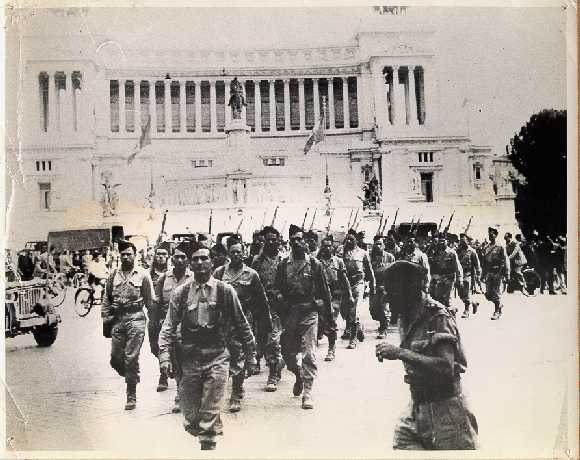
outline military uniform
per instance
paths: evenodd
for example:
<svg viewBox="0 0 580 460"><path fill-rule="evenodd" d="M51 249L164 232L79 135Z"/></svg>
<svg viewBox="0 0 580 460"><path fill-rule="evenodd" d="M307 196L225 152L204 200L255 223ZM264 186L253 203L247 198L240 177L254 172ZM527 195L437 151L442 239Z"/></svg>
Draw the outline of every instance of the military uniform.
<svg viewBox="0 0 580 460"><path fill-rule="evenodd" d="M150 308L148 308L148 315L149 319L148 328L148 336L151 353L157 358L159 353L158 343L159 335L163 321L164 321L165 315L160 312L157 296L152 301ZM154 292L157 293L161 278L166 272L166 270L158 270L152 267L150 274Z"/></svg>
<svg viewBox="0 0 580 460"><path fill-rule="evenodd" d="M275 282L278 265L283 258L279 255L271 258L263 252L253 258L251 267L256 271L265 290L270 308L272 330L265 336L257 340L264 345L258 357L259 359L262 353L270 369L270 375L268 379L270 383L278 383L273 381L274 379L279 380L281 376L281 370L283 367L283 362L280 343L282 332L282 323L281 316L282 312L277 297L278 292L275 286Z"/></svg>
<svg viewBox="0 0 580 460"><path fill-rule="evenodd" d="M134 266L128 273L124 273L121 269L115 270L107 280L101 314L105 324L112 324L111 333L112 343L110 364L119 374L124 377L127 384L128 396L130 392L135 396L135 388L140 379L139 372L139 354L144 340L146 324L146 316L143 307L150 308L153 296L151 279L148 271L140 267Z"/></svg>
<svg viewBox="0 0 580 460"><path fill-rule="evenodd" d="M158 309L159 331L161 329L169 308L169 302L172 294L177 287L183 285L193 278L193 273L187 267L182 278L177 278L173 270L169 270L162 275L159 279L156 288L156 294ZM180 341L179 330L175 341L170 348L171 367L177 386L177 394L175 400L176 404L180 402L179 387L182 375L182 353ZM174 411L177 412L177 406Z"/></svg>
<svg viewBox="0 0 580 460"><path fill-rule="evenodd" d="M302 394L302 383L304 387L303 408L305 397L310 397L314 380L317 374L317 360L316 356L317 340L317 332L319 309L327 318L332 319L330 293L321 263L310 255L306 254L304 259L294 259L292 254L278 265L275 285L277 290L281 293L286 309L284 329L281 339L282 353L288 369L296 375L296 383L294 389L294 395ZM302 353L302 363L299 368L296 357L298 353Z"/></svg>
<svg viewBox="0 0 580 460"><path fill-rule="evenodd" d="M354 302L350 303L346 319L347 323L347 328L350 332L350 341L349 348L355 348L357 340L357 335L360 335L361 328L357 312L358 305L362 303L364 295L365 281L365 276L368 280L370 285L371 293L375 289L375 279L367 251L357 247L351 250L343 249L343 257L349 281Z"/></svg>
<svg viewBox="0 0 580 460"><path fill-rule="evenodd" d="M253 357L255 353L255 344L251 329L244 315L234 288L210 276L207 282L200 284L192 278L182 285L176 288L170 300L169 310L160 335L160 363L166 363L170 361L169 349L176 338L176 328L180 325L183 356L183 374L180 385L181 397L181 409L185 419L184 424L185 430L199 439L203 443L215 443L216 436L224 433L220 414L225 396L228 377L230 354L228 350L229 341L233 339L241 343L246 354Z"/></svg>
<svg viewBox="0 0 580 460"><path fill-rule="evenodd" d="M424 313L409 325L401 326L401 347L426 356L436 356L436 346L443 343L452 344L454 351L454 371L451 379L433 373L418 365L404 362L405 381L410 387L412 400L407 410L396 425L393 442L393 449L418 450L464 450L477 448L477 420L468 408L461 391L460 375L465 372L467 365L458 329L454 319L443 305L427 297L422 300L424 304Z"/></svg>
<svg viewBox="0 0 580 460"><path fill-rule="evenodd" d="M460 284L458 289L459 295L465 307L463 317L467 317L470 311L470 307L473 303L474 313L476 313L477 303L474 303L471 298L471 293L472 283L481 276L481 266L476 251L468 245L464 247L460 245L457 251L457 255L463 271L463 283Z"/></svg>
<svg viewBox="0 0 580 460"><path fill-rule="evenodd" d="M265 347L264 341L272 329L272 322L268 303L263 286L256 271L244 264L239 270L232 269L229 262L215 270L214 277L225 282L235 289L243 311L252 329L256 342L256 351L259 356ZM231 340L230 345L230 372L233 376L233 385L230 411L239 411L239 403L243 396L244 366L245 358L241 341Z"/></svg>
<svg viewBox="0 0 580 460"><path fill-rule="evenodd" d="M425 283L426 287L430 286L431 277L429 260L427 256L424 252L417 248L416 247L412 253L405 252L403 251L399 252L398 259L403 260L414 263L421 266L426 270L425 279Z"/></svg>
<svg viewBox="0 0 580 460"><path fill-rule="evenodd" d="M494 303L496 309L494 313L493 319L498 319L501 314L502 306L501 302L502 288L502 281L504 277L509 278L509 261L504 247L496 243L490 243L485 247L483 261L484 261L485 279L486 290L485 295L486 299Z"/></svg>
<svg viewBox="0 0 580 460"><path fill-rule="evenodd" d="M525 265L527 261L523 252L518 242L516 241L512 241L506 244L506 252L510 263L511 273L512 279L515 285L514 287L519 290L523 290L525 288L526 284L522 271L523 266Z"/></svg>
<svg viewBox="0 0 580 460"><path fill-rule="evenodd" d="M386 296L385 288L383 285L379 285L377 273L380 270L384 269L396 261L393 254L383 250L378 254L371 250L371 264L377 284L375 293L370 295L369 300L369 308L372 319L379 322L378 338L383 338L386 333L390 318L390 312Z"/></svg>
<svg viewBox="0 0 580 460"><path fill-rule="evenodd" d="M337 339L337 325L336 321L343 305L348 305L348 298L351 288L346 273L346 268L343 260L336 256L331 256L327 259L320 257L318 259L322 265L324 272L331 294L332 316L331 321L324 321L324 334L329 338L329 355L326 360L330 361L334 359L335 347L335 343Z"/></svg>
<svg viewBox="0 0 580 460"><path fill-rule="evenodd" d="M447 247L443 250L437 250L433 251L432 256L429 260L431 272L431 279L429 291L432 298L440 302L448 308L451 313L455 316L457 309L451 306L451 292L456 281L460 286L463 282L463 272L456 253L453 249Z"/></svg>

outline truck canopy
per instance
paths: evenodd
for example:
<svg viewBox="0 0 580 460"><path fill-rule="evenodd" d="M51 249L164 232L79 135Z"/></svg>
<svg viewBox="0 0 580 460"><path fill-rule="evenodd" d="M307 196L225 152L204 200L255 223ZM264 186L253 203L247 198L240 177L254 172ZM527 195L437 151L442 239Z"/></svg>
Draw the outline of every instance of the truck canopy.
<svg viewBox="0 0 580 460"><path fill-rule="evenodd" d="M48 247L60 252L64 250L75 251L103 248L109 246L112 240L112 233L110 228L98 228L94 229L70 230L49 232L48 237Z"/></svg>

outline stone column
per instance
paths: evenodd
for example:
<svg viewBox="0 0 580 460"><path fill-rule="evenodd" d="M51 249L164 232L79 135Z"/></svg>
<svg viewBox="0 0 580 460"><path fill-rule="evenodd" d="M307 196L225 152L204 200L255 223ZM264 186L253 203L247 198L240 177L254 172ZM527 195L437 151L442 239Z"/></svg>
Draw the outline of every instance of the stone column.
<svg viewBox="0 0 580 460"><path fill-rule="evenodd" d="M313 94L314 116L314 122L315 126L316 124L320 119L320 108L319 83L319 79L317 78L313 78Z"/></svg>
<svg viewBox="0 0 580 460"><path fill-rule="evenodd" d="M216 80L210 80L210 132L215 133L217 130L217 126L216 113L217 115L216 106Z"/></svg>
<svg viewBox="0 0 580 460"><path fill-rule="evenodd" d="M399 80L398 76L399 66L396 66L392 66L392 84L390 89L391 101L392 113L393 121L392 125L400 125L400 118L398 104L399 104L396 92L398 91Z"/></svg>
<svg viewBox="0 0 580 460"><path fill-rule="evenodd" d="M389 124L388 110L388 106L386 98L387 92L385 85L385 75L380 67L375 68L373 67L371 75L374 86L374 114L375 122L378 127L383 128Z"/></svg>
<svg viewBox="0 0 580 460"><path fill-rule="evenodd" d="M247 124L247 108L244 106L242 106L241 116L241 120L242 120L245 127ZM239 80L239 81L243 88L243 92L245 98L246 96L246 80ZM226 100L226 105L228 101Z"/></svg>
<svg viewBox="0 0 580 460"><path fill-rule="evenodd" d="M231 107L228 106L229 98L229 88L231 81L232 80L226 79L228 80L224 80L224 112L225 128L229 125L231 121L232 115Z"/></svg>
<svg viewBox="0 0 580 460"><path fill-rule="evenodd" d="M329 125L329 129L335 129L335 119L334 100L333 77L327 78L328 87L327 85L328 91L328 109Z"/></svg>
<svg viewBox="0 0 580 460"><path fill-rule="evenodd" d="M195 101L195 130L196 134L200 134L202 131L201 98L201 86L202 80L195 80L195 95L194 93Z"/></svg>
<svg viewBox="0 0 580 460"><path fill-rule="evenodd" d="M164 83L164 109L165 129L165 133L167 134L171 133L172 129L172 123L171 90L171 80L165 78Z"/></svg>
<svg viewBox="0 0 580 460"><path fill-rule="evenodd" d="M47 132L56 132L57 124L57 110L56 99L57 97L55 81L55 72L52 70L48 72L48 127Z"/></svg>
<svg viewBox="0 0 580 460"><path fill-rule="evenodd" d="M157 114L156 93L155 88L156 84L156 80L149 80L149 114L151 118L150 127L151 125L150 133L157 133Z"/></svg>
<svg viewBox="0 0 580 460"><path fill-rule="evenodd" d="M67 74L65 74L66 84L65 82L66 90L66 102L64 105L65 123L69 126L66 126L65 130L70 131L76 131L76 111L74 105L73 93L72 70Z"/></svg>
<svg viewBox="0 0 580 460"><path fill-rule="evenodd" d="M343 87L343 111L344 129L350 129L350 117L349 106L348 83L348 77L342 77Z"/></svg>
<svg viewBox="0 0 580 460"><path fill-rule="evenodd" d="M283 79L284 87L284 115L285 131L291 131L290 116L290 90L289 85L290 79Z"/></svg>
<svg viewBox="0 0 580 460"><path fill-rule="evenodd" d="M125 98L125 80L120 78L119 83L119 133L125 133L126 129L126 125Z"/></svg>
<svg viewBox="0 0 580 460"><path fill-rule="evenodd" d="M425 119L424 123L427 124L432 111L431 110L432 108L430 102L434 95L434 88L432 84L433 82L429 79L429 86L427 83L428 69L423 65L423 83L422 94L423 104L425 115Z"/></svg>
<svg viewBox="0 0 580 460"><path fill-rule="evenodd" d="M269 81L269 90L270 112L270 132L274 132L277 130L276 125L276 112L275 89L275 79Z"/></svg>
<svg viewBox="0 0 580 460"><path fill-rule="evenodd" d="M138 136L141 134L142 127L141 120L141 98L140 91L141 81L141 79L134 80L134 125L135 127L134 129Z"/></svg>
<svg viewBox="0 0 580 460"><path fill-rule="evenodd" d="M186 114L187 116L186 107L186 86L187 80L179 80L179 104L180 118L179 116L180 122L180 132L185 134L187 130L186 125Z"/></svg>
<svg viewBox="0 0 580 460"><path fill-rule="evenodd" d="M262 120L261 107L261 99L260 84L261 80L254 80L254 85L255 107L255 132L257 133L261 132L262 128L262 123L261 118Z"/></svg>
<svg viewBox="0 0 580 460"><path fill-rule="evenodd" d="M361 64L360 69L362 75L356 77L357 79L357 110L359 122L359 127L365 130L369 130L373 128L373 117L376 113L375 103L373 95L374 90L373 81L373 77L369 64ZM379 76L382 77L382 71L379 71Z"/></svg>
<svg viewBox="0 0 580 460"><path fill-rule="evenodd" d="M417 125L417 107L415 87L416 87L414 72L415 66L408 66L409 95L409 125Z"/></svg>
<svg viewBox="0 0 580 460"><path fill-rule="evenodd" d="M300 119L299 128L303 132L305 129L305 98L304 79L300 78L298 81L299 95L299 121Z"/></svg>

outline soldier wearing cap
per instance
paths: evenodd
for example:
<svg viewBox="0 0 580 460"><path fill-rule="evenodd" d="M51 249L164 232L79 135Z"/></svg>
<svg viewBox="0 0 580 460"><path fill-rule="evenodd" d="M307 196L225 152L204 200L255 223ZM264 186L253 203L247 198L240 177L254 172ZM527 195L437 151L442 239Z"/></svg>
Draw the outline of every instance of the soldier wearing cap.
<svg viewBox="0 0 580 460"><path fill-rule="evenodd" d="M193 243L190 265L195 276L175 289L170 299L169 310L160 335L160 354L159 359L162 367L168 371L170 367L170 357L169 350L176 337L176 329L180 325L182 353L182 376L180 384L181 410L185 418L184 426L186 431L199 438L202 450L213 450L216 446L216 437L224 432L220 414L225 397L229 370L230 355L228 348L232 339L241 343L247 358L249 367L255 366L255 341L250 327L244 314L235 290L227 284L213 277L209 243L203 241Z"/></svg>
<svg viewBox="0 0 580 460"><path fill-rule="evenodd" d="M181 242L175 249L172 258L172 268L161 275L156 286L156 294L158 309L159 331L161 329L169 308L169 302L172 294L177 287L184 284L192 278L193 274L188 266L192 248L192 242L187 240ZM170 347L171 367L171 372L176 381L178 389L175 399L175 403L172 412L177 413L180 411L179 403L180 399L179 394L179 384L182 376L181 369L181 348L178 334L175 343ZM160 380L156 391L165 391L168 387L168 374L163 371L160 364Z"/></svg>
<svg viewBox="0 0 580 460"><path fill-rule="evenodd" d="M425 283L427 289L430 284L430 267L428 258L426 254L419 248L415 237L408 237L405 241L398 255L398 260L405 260L417 264L421 266L425 269Z"/></svg>
<svg viewBox="0 0 580 460"><path fill-rule="evenodd" d="M431 279L429 291L432 298L446 306L455 317L457 308L451 306L451 294L454 284L463 285L463 271L455 251L447 246L446 234L436 234L433 238L433 242L432 251L430 251L429 264L431 272Z"/></svg>
<svg viewBox="0 0 580 460"><path fill-rule="evenodd" d="M279 292L275 286L275 280L278 266L282 258L280 254L280 234L277 229L271 226L265 226L261 232L261 239L263 239L263 246L259 254L255 255L251 263L251 267L257 272L266 292L270 309L272 324L272 330L265 336L259 338L258 341L265 344L265 348L259 350L258 359L258 364L261 354L263 354L269 369L269 373L265 390L269 392L273 392L277 390L277 385L281 377L281 371L285 365L282 357L280 340L282 332L282 323L281 316L284 312L278 297ZM262 334L266 331L260 331Z"/></svg>
<svg viewBox="0 0 580 460"><path fill-rule="evenodd" d="M342 259L332 254L333 237L330 235L322 239L321 246L317 255L318 260L321 262L330 291L331 295L332 311L332 320L325 323L320 321L318 326L323 328L323 334L327 336L329 343L328 352L325 361L332 361L335 359L336 349L335 345L337 337L337 330L336 321L343 305L351 305L353 301L350 284L346 272L346 268Z"/></svg>
<svg viewBox="0 0 580 460"><path fill-rule="evenodd" d="M372 296L375 292L375 280L368 253L357 245L357 233L354 229L350 229L345 238L343 250L343 260L345 264L354 301L350 306L347 321L347 329L349 332L349 344L346 348L353 349L357 347L358 341L364 341L364 333L357 314L357 308L363 301L365 282L365 278L369 283L369 291Z"/></svg>
<svg viewBox="0 0 580 460"><path fill-rule="evenodd" d="M136 409L136 387L139 380L139 356L145 335L146 323L146 317L143 307L150 309L153 297L152 282L148 271L135 265L136 247L128 241L120 240L119 246L121 266L110 275L106 284L105 293L102 304L103 334L112 339L110 364L126 381L127 400L125 410Z"/></svg>
<svg viewBox="0 0 580 460"><path fill-rule="evenodd" d="M394 255L385 250L384 238L380 235L375 235L373 245L370 256L372 269L377 283L376 292L369 297L369 308L372 319L379 322L377 339L385 339L390 318L390 311L386 297L385 286L378 282L377 275L378 271L386 268L396 261Z"/></svg>
<svg viewBox="0 0 580 460"><path fill-rule="evenodd" d="M312 231L308 231L304 233L304 237L308 247L309 252L314 256L315 256L318 249L318 236L316 232Z"/></svg>
<svg viewBox="0 0 580 460"><path fill-rule="evenodd" d="M512 240L513 236L510 232L506 232L504 236L506 252L510 263L511 275L515 290L523 291L526 285L522 270L527 261L520 245L519 242ZM512 293L512 288L507 291Z"/></svg>
<svg viewBox="0 0 580 460"><path fill-rule="evenodd" d="M153 261L150 269L150 274L153 285L154 292L157 292L157 288L161 277L168 269L168 263L171 247L169 242L161 242L155 250ZM149 321L148 326L148 336L151 353L157 358L159 353L158 344L159 334L164 318L160 316L158 301L154 297L151 307L148 312ZM160 376L159 387L163 388L163 386L167 387L167 382L163 380L163 376ZM162 389L157 391L164 391Z"/></svg>
<svg viewBox="0 0 580 460"><path fill-rule="evenodd" d="M216 269L213 275L216 279L224 281L235 289L243 311L252 329L257 345L257 353L264 349L265 344L261 339L266 338L272 329L272 322L268 302L264 288L256 271L246 265L243 261L243 249L241 239L236 236L231 236L227 241L229 260L226 264ZM254 368L244 368L245 358L241 343L234 340L230 345L231 356L230 361L230 373L232 377L232 391L229 404L229 412L239 412L241 408L241 401L244 395L243 383L246 375L250 376L255 372Z"/></svg>
<svg viewBox="0 0 580 460"><path fill-rule="evenodd" d="M469 245L468 236L461 232L457 251L457 255L463 271L463 283L458 286L458 290L459 296L464 304L465 308L461 318L469 318L471 306L473 308L473 313L476 314L479 304L471 299L471 291L472 283L477 283L481 275L481 268L479 258L475 250Z"/></svg>
<svg viewBox="0 0 580 460"><path fill-rule="evenodd" d="M410 450L468 450L477 448L477 421L467 406L461 390L461 374L466 371L467 364L456 322L447 309L440 303L432 299L423 291L425 270L418 265L405 261L397 261L381 273L386 285L392 314L400 319L399 324L401 340L400 347L384 342L376 345L376 355L379 360L402 360L405 371L405 382L410 386L411 402L408 409L396 424L392 448Z"/></svg>
<svg viewBox="0 0 580 460"><path fill-rule="evenodd" d="M495 309L491 319L498 320L502 314L503 305L502 304L502 281L506 282L509 280L510 270L509 260L505 248L496 241L499 232L497 226L490 226L488 229L488 235L489 243L484 250L483 263L484 265L486 290L485 295L486 299L494 303Z"/></svg>
<svg viewBox="0 0 580 460"><path fill-rule="evenodd" d="M316 356L318 319L319 311L327 318L332 318L330 293L321 263L309 254L302 229L292 224L289 231L291 254L279 263L277 271L275 285L279 292L279 298L284 301L287 311L285 316L284 329L281 340L284 359L289 370L296 375L296 381L293 388L293 393L296 397L303 393L302 402L302 409L313 409L312 391L313 383L317 373L317 360ZM299 367L296 357L302 352L302 363Z"/></svg>

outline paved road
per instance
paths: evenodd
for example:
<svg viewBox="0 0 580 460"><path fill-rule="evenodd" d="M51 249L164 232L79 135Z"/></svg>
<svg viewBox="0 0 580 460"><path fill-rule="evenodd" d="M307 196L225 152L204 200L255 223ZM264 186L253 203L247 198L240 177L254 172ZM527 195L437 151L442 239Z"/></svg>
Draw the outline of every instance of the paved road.
<svg viewBox="0 0 580 460"><path fill-rule="evenodd" d="M75 316L70 293L62 308L63 322L56 342L49 350L36 347L32 336L17 337L6 341L6 399L8 450L90 451L91 456L114 453L117 457L197 457L201 455L197 441L183 431L181 415L170 414L175 389L156 394L157 364L144 345L142 357L142 382L138 388L138 409L132 412L124 412L124 382L108 366L110 342L102 337L99 311L93 311L86 319ZM505 313L500 322L490 321L492 306L484 301L477 316L459 322L469 363L463 386L480 426L481 454L490 457L550 457L564 439L566 379L575 369L574 345L565 338L575 336L575 306L568 296L540 296L534 299L511 294L506 300ZM391 445L394 423L409 400L408 389L402 381L402 365L398 362L378 363L374 356L376 324L369 318L365 304L362 318L368 330L367 339L356 351L347 350L344 340L339 345L336 362L323 362L326 344L319 350L320 370L315 386L315 411L305 411L300 408L300 399L291 395L293 376L286 372L277 393L262 392L266 377L265 372L248 380L242 413L224 415L225 436L219 440L218 451L207 455L247 457L267 456L304 457L383 457L392 455ZM394 331L388 339L396 344L399 338Z"/></svg>

